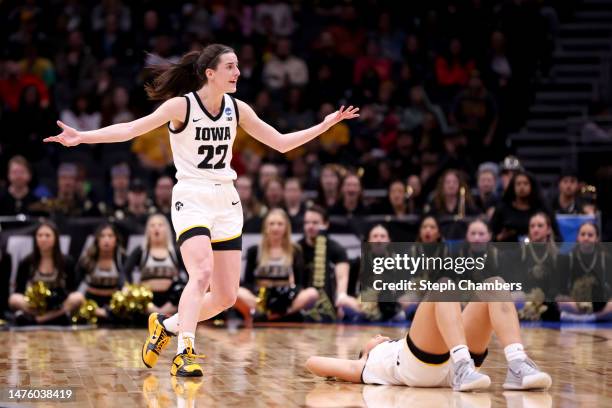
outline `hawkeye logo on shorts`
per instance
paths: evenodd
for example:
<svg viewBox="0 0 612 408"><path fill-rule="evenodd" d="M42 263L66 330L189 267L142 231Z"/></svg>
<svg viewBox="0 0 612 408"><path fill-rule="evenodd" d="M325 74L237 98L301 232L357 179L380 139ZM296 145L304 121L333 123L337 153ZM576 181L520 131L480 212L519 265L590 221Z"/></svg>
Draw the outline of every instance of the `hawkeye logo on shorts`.
<svg viewBox="0 0 612 408"><path fill-rule="evenodd" d="M180 211L181 209L184 205L182 202L178 201L175 203L175 207L176 211Z"/></svg>

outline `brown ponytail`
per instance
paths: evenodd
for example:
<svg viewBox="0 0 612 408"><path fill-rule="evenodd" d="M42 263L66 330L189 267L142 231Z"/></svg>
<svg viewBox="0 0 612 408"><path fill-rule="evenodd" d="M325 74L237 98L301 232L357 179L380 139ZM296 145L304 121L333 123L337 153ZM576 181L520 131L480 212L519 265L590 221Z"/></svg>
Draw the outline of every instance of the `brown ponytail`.
<svg viewBox="0 0 612 408"><path fill-rule="evenodd" d="M201 51L192 51L184 55L177 64L166 61L160 64L151 65L147 67L153 72L154 78L153 82L145 85L145 90L150 100L166 100L176 96L180 96L199 89L206 84L207 80L205 73L206 68L216 70L219 62L220 56L226 53L234 53L233 48L220 44L210 44Z"/></svg>

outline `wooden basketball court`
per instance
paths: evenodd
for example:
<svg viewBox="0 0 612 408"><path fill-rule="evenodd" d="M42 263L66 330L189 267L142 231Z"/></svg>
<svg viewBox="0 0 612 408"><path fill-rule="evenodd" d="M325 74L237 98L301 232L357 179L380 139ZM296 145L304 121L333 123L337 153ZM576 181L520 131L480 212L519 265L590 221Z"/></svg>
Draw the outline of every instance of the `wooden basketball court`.
<svg viewBox="0 0 612 408"><path fill-rule="evenodd" d="M197 351L208 355L202 362L205 374L201 381L171 379L169 369L176 345L175 339L154 369L146 369L141 361L140 348L146 335L145 329L110 330L104 329L79 330L0 331L0 387L23 388L72 388L76 397L70 402L24 402L17 404L6 399L6 388L1 402L1 406L121 407L302 407L526 407L612 407L612 329L575 326L560 329L538 328L524 328L523 337L528 351L537 363L553 377L553 387L547 392L504 392L501 386L505 376L505 363L503 352L496 343L492 347L482 370L494 380L491 389L485 393L457 393L444 389L413 389L406 387L368 386L328 381L310 375L303 367L306 358L314 354L355 358L362 343L377 332L392 337L404 336L405 329L393 327L326 325L289 325L230 330L224 328L202 327L197 332Z"/></svg>

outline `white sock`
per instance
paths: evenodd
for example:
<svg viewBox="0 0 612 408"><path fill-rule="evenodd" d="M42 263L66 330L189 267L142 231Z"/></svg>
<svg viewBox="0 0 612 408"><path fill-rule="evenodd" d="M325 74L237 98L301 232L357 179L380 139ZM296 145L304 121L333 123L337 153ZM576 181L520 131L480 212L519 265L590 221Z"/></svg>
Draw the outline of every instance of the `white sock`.
<svg viewBox="0 0 612 408"><path fill-rule="evenodd" d="M519 359L523 360L527 358L523 345L520 343L514 343L510 344L504 348L505 357L508 362Z"/></svg>
<svg viewBox="0 0 612 408"><path fill-rule="evenodd" d="M194 333L186 332L179 332L178 336L177 353L178 354L182 353L185 349L186 348L185 343L185 339L189 339L191 342L192 347L195 348L194 343L195 345L195 335Z"/></svg>
<svg viewBox="0 0 612 408"><path fill-rule="evenodd" d="M162 324L166 330L176 335L179 331L179 317L178 313L177 313L169 317L164 320L163 320Z"/></svg>
<svg viewBox="0 0 612 408"><path fill-rule="evenodd" d="M465 345L457 345L450 350L450 354L452 359L454 363L456 363L462 360L470 360L471 358L468 347Z"/></svg>

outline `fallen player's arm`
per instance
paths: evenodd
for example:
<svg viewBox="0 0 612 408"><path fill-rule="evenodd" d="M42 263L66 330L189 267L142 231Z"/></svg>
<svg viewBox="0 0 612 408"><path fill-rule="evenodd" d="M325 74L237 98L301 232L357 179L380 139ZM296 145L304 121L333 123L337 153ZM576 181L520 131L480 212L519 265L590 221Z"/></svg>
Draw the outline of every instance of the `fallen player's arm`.
<svg viewBox="0 0 612 408"><path fill-rule="evenodd" d="M315 356L308 358L306 364L306 368L312 373L318 376L325 377L335 377L342 380L357 383L361 383L361 376L365 363L366 359L363 357L358 360L353 360Z"/></svg>

